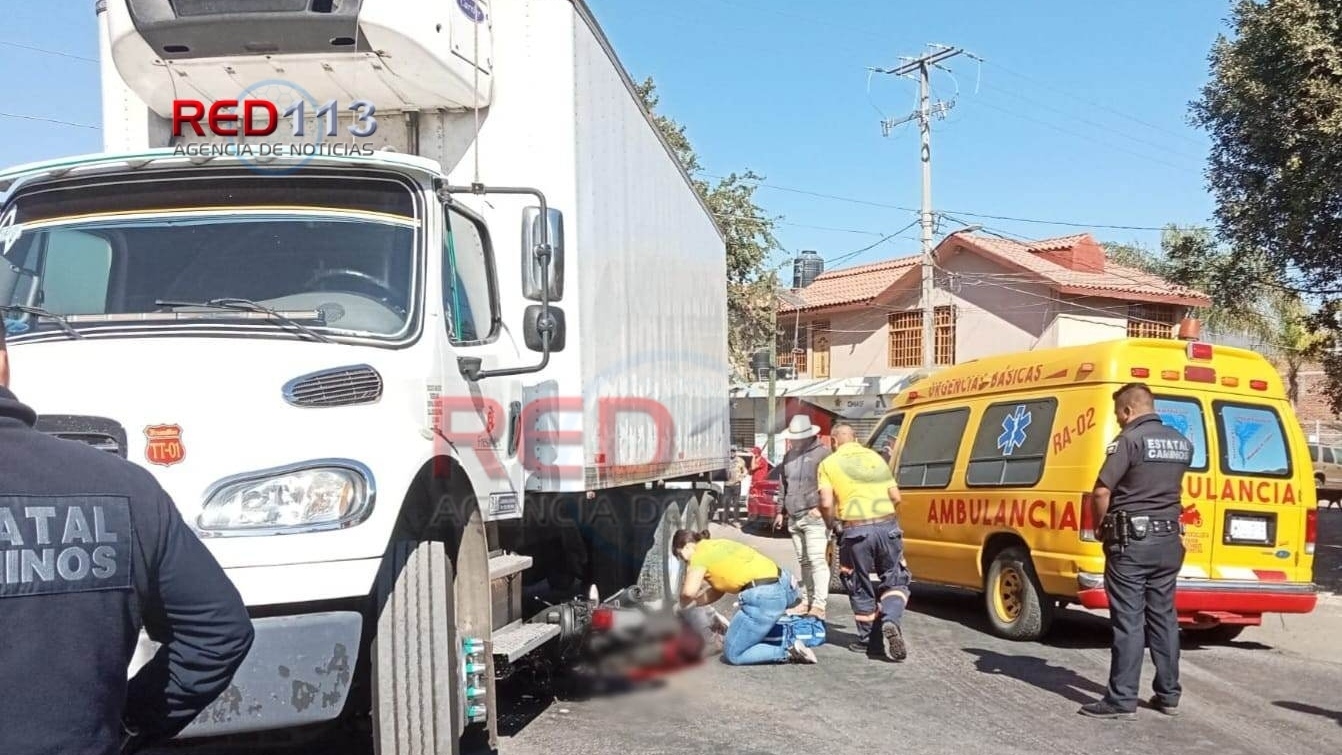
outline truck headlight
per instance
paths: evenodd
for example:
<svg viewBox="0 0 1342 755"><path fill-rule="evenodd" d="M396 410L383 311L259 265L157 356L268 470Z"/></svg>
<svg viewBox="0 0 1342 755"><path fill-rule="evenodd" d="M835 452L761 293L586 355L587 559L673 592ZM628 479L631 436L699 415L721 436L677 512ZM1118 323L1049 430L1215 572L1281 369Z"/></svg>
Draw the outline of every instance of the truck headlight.
<svg viewBox="0 0 1342 755"><path fill-rule="evenodd" d="M216 483L208 493L197 522L201 535L251 535L307 532L348 527L363 521L371 511L374 497L373 479L370 471L356 462L323 460L236 476Z"/></svg>

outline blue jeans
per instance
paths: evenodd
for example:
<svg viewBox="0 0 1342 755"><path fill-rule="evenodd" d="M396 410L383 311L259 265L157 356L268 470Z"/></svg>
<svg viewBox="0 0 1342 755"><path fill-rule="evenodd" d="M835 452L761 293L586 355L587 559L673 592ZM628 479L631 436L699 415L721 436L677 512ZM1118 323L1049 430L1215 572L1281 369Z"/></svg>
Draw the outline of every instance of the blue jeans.
<svg viewBox="0 0 1342 755"><path fill-rule="evenodd" d="M751 665L782 662L788 660L788 649L780 644L764 642L765 638L783 616L787 608L798 599L790 574L783 570L779 582L745 590L738 596L740 608L731 621L724 640L723 658L730 665Z"/></svg>

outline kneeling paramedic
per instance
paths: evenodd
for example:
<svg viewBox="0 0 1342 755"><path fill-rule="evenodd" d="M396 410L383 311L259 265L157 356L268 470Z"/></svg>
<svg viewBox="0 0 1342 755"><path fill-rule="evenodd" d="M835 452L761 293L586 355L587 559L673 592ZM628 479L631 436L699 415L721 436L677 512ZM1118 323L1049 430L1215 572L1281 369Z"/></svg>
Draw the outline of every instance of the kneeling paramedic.
<svg viewBox="0 0 1342 755"><path fill-rule="evenodd" d="M672 550L687 566L679 605L682 609L713 604L727 594L738 594L739 609L728 625L723 642L723 659L731 665L751 665L786 662L816 663L816 656L798 639L789 646L765 640L788 608L798 600L796 585L792 576L760 552L742 543L720 539L710 539L709 533L680 530L673 535ZM710 589L703 590L705 579Z"/></svg>
<svg viewBox="0 0 1342 755"><path fill-rule="evenodd" d="M877 453L857 443L853 427L839 423L831 430L837 449L820 464L818 474L822 516L832 528L839 529L840 557L859 639L848 647L855 652L866 652L870 646L872 628L879 617L886 658L898 662L908 657L900 622L908 600L911 577L903 557L902 533L896 512L900 494L887 462ZM872 573L879 574L879 584L873 584Z"/></svg>
<svg viewBox="0 0 1342 755"><path fill-rule="evenodd" d="M1191 442L1176 430L1163 424L1155 409L1153 394L1143 383L1125 385L1114 394L1115 413L1122 430L1106 450L1108 455L1099 473L1093 496L1094 520L1100 522L1105 556L1104 588L1108 598L1113 635L1108 689L1103 699L1083 706L1079 712L1090 717L1128 719L1135 717L1144 645L1149 647L1155 668L1153 708L1167 715L1177 715L1180 696L1178 616L1175 607L1175 588L1185 555L1180 522L1182 479L1194 456Z"/></svg>
<svg viewBox="0 0 1342 755"><path fill-rule="evenodd" d="M0 707L0 751L7 755L110 755L133 752L179 733L228 686L252 643L253 629L242 600L225 573L180 516L174 503L147 471L108 452L34 430L36 414L0 384L0 602L0 673L9 691ZM154 658L127 683L127 673L142 625L153 640L163 643ZM7 375L3 339L0 335L0 374Z"/></svg>

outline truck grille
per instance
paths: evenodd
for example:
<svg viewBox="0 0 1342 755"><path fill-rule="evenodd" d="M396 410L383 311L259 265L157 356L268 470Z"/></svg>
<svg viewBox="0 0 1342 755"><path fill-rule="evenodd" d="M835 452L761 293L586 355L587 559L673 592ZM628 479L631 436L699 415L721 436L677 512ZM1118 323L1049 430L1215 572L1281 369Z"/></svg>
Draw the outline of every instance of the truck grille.
<svg viewBox="0 0 1342 755"><path fill-rule="evenodd" d="M381 398L384 383L379 373L367 364L329 369L301 376L290 381L283 387L282 392L286 401L294 406L307 407L334 407L373 403Z"/></svg>
<svg viewBox="0 0 1342 755"><path fill-rule="evenodd" d="M98 449L127 458L127 438L124 428L117 422L108 418L72 415L41 415L35 425L35 429L62 439L84 443Z"/></svg>

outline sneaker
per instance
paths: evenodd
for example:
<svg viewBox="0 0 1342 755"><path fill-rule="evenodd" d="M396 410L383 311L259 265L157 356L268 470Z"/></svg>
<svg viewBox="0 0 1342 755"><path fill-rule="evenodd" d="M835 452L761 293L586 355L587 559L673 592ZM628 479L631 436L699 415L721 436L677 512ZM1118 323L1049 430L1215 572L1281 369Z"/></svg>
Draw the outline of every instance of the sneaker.
<svg viewBox="0 0 1342 755"><path fill-rule="evenodd" d="M899 626L892 624L885 624L882 629L884 640L885 654L888 659L895 662L899 662L907 659L907 649Z"/></svg>
<svg viewBox="0 0 1342 755"><path fill-rule="evenodd" d="M817 663L817 659L812 649L806 646L802 641L798 639L788 648L788 656L791 661L804 664L813 664Z"/></svg>
<svg viewBox="0 0 1342 755"><path fill-rule="evenodd" d="M870 642L863 640L865 641L853 641L846 646L848 650L857 653L867 654L870 649Z"/></svg>
<svg viewBox="0 0 1342 755"><path fill-rule="evenodd" d="M1126 711L1105 700L1101 700L1084 705L1077 712L1087 717L1122 720L1134 720L1136 716L1135 711Z"/></svg>
<svg viewBox="0 0 1342 755"><path fill-rule="evenodd" d="M1167 703L1163 701L1157 696L1153 696L1149 702L1152 708L1162 714L1171 717L1176 717L1180 715L1177 701L1173 703Z"/></svg>

